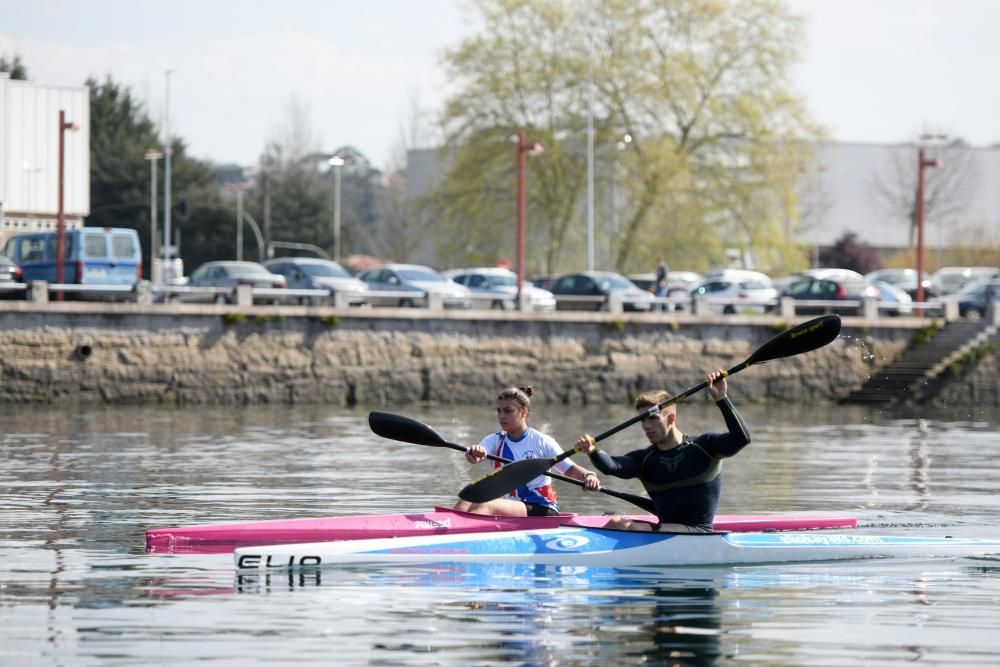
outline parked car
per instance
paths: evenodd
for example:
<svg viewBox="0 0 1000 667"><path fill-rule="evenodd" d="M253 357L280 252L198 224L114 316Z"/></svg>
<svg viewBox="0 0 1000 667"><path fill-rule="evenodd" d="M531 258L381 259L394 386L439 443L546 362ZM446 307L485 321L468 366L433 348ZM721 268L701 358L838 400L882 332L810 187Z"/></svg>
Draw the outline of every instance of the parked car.
<svg viewBox="0 0 1000 667"><path fill-rule="evenodd" d="M517 274L509 269L498 267L480 267L474 268L456 269L444 272L444 275L469 289L474 305L483 305L495 309L516 309L517 287ZM527 300L533 310L554 310L556 306L556 299L550 291L536 287L526 281L523 287Z"/></svg>
<svg viewBox="0 0 1000 667"><path fill-rule="evenodd" d="M85 227L65 231L64 246L63 283L93 286L108 285L134 287L142 276L142 256L137 230L126 228L96 227ZM39 281L57 283L57 233L53 231L37 231L14 234L7 240L3 254L21 267L24 282Z"/></svg>
<svg viewBox="0 0 1000 667"><path fill-rule="evenodd" d="M848 269L828 267L817 267L801 271L799 275L817 278L830 279L863 280L864 276L858 272Z"/></svg>
<svg viewBox="0 0 1000 667"><path fill-rule="evenodd" d="M557 310L600 310L606 308L607 301L613 294L622 300L623 309L629 311L651 311L655 297L648 291L642 289L620 274L612 272L596 271L586 271L560 276L553 285L550 291L557 297Z"/></svg>
<svg viewBox="0 0 1000 667"><path fill-rule="evenodd" d="M996 267L977 266L973 267L967 266L963 267L943 267L932 274L931 279L938 296L957 293L966 286L978 282L994 278L1000 278L1000 268Z"/></svg>
<svg viewBox="0 0 1000 667"><path fill-rule="evenodd" d="M300 303L330 303L335 293L345 293L349 305L363 305L367 303L368 284L354 277L336 262L320 258L302 257L285 257L268 260L262 265L271 272L285 277L287 287L291 289L308 289L328 291L330 297L300 297Z"/></svg>
<svg viewBox="0 0 1000 667"><path fill-rule="evenodd" d="M428 307L428 294L440 295L444 307L467 308L471 307L469 290L431 268L423 265L407 264L384 264L365 271L358 275L359 279L366 283L369 289L368 300L371 305L402 307ZM377 292L389 292L382 296Z"/></svg>
<svg viewBox="0 0 1000 667"><path fill-rule="evenodd" d="M702 299L707 301L710 312L717 314L734 314L740 312L768 312L775 308L778 292L767 275L756 271L731 269L708 271L705 281L690 291L691 300Z"/></svg>
<svg viewBox="0 0 1000 667"><path fill-rule="evenodd" d="M690 291L704 281L704 277L699 273L688 271L669 271L667 278L667 297L675 302L675 309L681 309L686 306L690 299ZM625 276L640 288L654 293L656 280L654 271L649 273L631 274Z"/></svg>
<svg viewBox="0 0 1000 667"><path fill-rule="evenodd" d="M873 281L870 283L879 290L879 295L880 311L883 311L890 316L907 315L912 314L913 310L912 305L912 298L902 289L884 281Z"/></svg>
<svg viewBox="0 0 1000 667"><path fill-rule="evenodd" d="M23 297L24 293L21 289L14 290L9 288L22 282L22 269L12 260L4 256L0 255L0 298L19 298Z"/></svg>
<svg viewBox="0 0 1000 667"><path fill-rule="evenodd" d="M221 304L236 302L235 289L240 285L249 285L254 288L286 288L286 282L283 276L274 274L258 263L242 261L213 261L204 264L194 271L187 282L186 286L176 288L184 291L170 294L166 300L177 302L204 302ZM281 299L271 296L254 296L254 303L265 302L277 303ZM198 288L227 288L226 292L218 291L214 292L202 290Z"/></svg>
<svg viewBox="0 0 1000 667"><path fill-rule="evenodd" d="M990 303L1000 299L1000 278L976 282L966 286L957 293L940 297L936 300L943 302L953 301L958 303L959 312L960 316L972 319L985 317Z"/></svg>
<svg viewBox="0 0 1000 667"><path fill-rule="evenodd" d="M878 288L865 280L849 279L831 279L806 276L792 283L783 291L782 296L802 301L816 301L829 302L829 305L796 305L796 314L834 313L859 316L863 314L864 306L861 302L867 299L880 300L882 295ZM837 303L845 301L859 302L849 305Z"/></svg>
<svg viewBox="0 0 1000 667"><path fill-rule="evenodd" d="M917 273L915 269L881 269L867 274L863 277L869 281L883 281L899 287L908 293L915 302L917 295ZM924 299L927 300L937 295L937 290L931 279L930 275L925 271L923 277L922 283L924 291Z"/></svg>

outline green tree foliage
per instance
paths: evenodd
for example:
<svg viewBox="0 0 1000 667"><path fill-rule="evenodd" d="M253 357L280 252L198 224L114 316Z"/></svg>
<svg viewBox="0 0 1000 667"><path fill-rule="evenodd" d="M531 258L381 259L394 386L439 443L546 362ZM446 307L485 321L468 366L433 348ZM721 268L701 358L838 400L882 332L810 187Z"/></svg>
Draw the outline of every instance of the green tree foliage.
<svg viewBox="0 0 1000 667"><path fill-rule="evenodd" d="M0 72L7 72L12 80L28 80L28 71L19 54L15 54L9 58L6 56L0 56Z"/></svg>
<svg viewBox="0 0 1000 667"><path fill-rule="evenodd" d="M91 213L86 221L89 226L111 226L137 229L142 242L145 271L149 273L150 231L150 165L144 157L146 150L161 145L156 129L146 110L128 88L113 81L110 76L100 82L92 78L85 83L90 90ZM232 257L233 229L231 207L221 201L209 164L188 156L186 145L175 137L172 143L172 229L179 230L182 242L181 254L189 271L204 261ZM158 235L162 239L163 163L161 159L158 171Z"/></svg>
<svg viewBox="0 0 1000 667"><path fill-rule="evenodd" d="M372 252L382 197L381 174L360 151L350 146L341 147L330 153L318 151L319 143L304 106L294 98L288 104L285 124L268 144L260 160L257 186L266 177L270 201L272 240L310 244L320 247L332 257L336 255L334 225L336 169L327 162L335 154L345 162L340 168L341 188L340 216L341 220L341 257ZM263 220L262 203L258 195L247 206L258 220ZM289 254L280 250L276 254Z"/></svg>
<svg viewBox="0 0 1000 667"><path fill-rule="evenodd" d="M749 248L763 269L779 271L794 268L803 260L791 240L798 190L809 168L808 143L819 136L789 84L788 71L801 47L802 24L779 0L612 0L584 3L567 0L477 0L481 30L445 55L446 66L457 90L447 103L444 116L450 166L433 201L444 256L452 262L513 255L516 150L508 139L520 129L545 146L545 154L529 159L528 270L557 271L581 267L584 258L588 81L593 80L597 235L612 268L625 271L648 269L656 255L664 255L671 267L701 269L720 262L728 247Z"/></svg>

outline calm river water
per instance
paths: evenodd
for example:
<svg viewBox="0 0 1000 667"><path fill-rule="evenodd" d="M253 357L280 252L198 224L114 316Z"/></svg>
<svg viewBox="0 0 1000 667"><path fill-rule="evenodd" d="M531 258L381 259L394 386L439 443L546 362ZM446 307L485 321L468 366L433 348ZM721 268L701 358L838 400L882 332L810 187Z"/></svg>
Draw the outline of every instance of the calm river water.
<svg viewBox="0 0 1000 667"><path fill-rule="evenodd" d="M0 664L229 664L311 662L341 665L566 665L711 664L798 665L995 664L1000 650L1000 561L965 560L729 568L624 570L566 567L444 565L338 568L302 576L238 577L230 555L145 554L144 529L187 523L415 511L453 503L456 490L485 471L467 465L459 452L382 440L368 431L366 411L316 407L54 409L2 406L0 415ZM754 434L754 444L726 465L721 513L824 512L855 514L866 531L1000 537L998 418L990 413L894 413L835 407L741 406ZM408 405L387 409L428 422L453 442L471 443L495 427L490 403L460 408ZM573 408L539 405L532 421L567 445L582 431L599 432L630 416L627 407ZM560 484L563 509L582 513L633 512L623 501ZM680 425L691 433L722 428L715 407L697 402L681 407ZM606 440L609 451L624 451L643 441L637 426ZM611 488L640 493L638 485L610 479Z"/></svg>

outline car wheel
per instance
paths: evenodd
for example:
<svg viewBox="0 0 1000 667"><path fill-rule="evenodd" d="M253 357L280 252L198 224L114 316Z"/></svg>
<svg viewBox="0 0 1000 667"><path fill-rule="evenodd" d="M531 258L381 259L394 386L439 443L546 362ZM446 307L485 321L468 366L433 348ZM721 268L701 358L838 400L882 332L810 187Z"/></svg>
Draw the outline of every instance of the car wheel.
<svg viewBox="0 0 1000 667"><path fill-rule="evenodd" d="M500 300L492 301L491 309L502 310L506 309L504 302Z"/></svg>
<svg viewBox="0 0 1000 667"><path fill-rule="evenodd" d="M726 305L723 309L723 314L726 315L733 315L737 312L736 311L734 306L730 304L731 305Z"/></svg>
<svg viewBox="0 0 1000 667"><path fill-rule="evenodd" d="M399 303L399 307L404 308L411 308L416 307L412 299L401 299Z"/></svg>
<svg viewBox="0 0 1000 667"><path fill-rule="evenodd" d="M167 302L173 304L180 304L181 300L179 295L173 294L175 295L172 295L167 298Z"/></svg>
<svg viewBox="0 0 1000 667"><path fill-rule="evenodd" d="M223 305L228 303L228 300L225 295L221 294L217 294L214 299L214 303L218 305Z"/></svg>

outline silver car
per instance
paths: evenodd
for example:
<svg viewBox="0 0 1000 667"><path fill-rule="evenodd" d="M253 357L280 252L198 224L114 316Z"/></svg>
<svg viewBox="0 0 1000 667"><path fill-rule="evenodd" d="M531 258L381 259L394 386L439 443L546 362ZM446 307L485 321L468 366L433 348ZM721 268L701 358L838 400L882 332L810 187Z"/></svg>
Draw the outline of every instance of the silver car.
<svg viewBox="0 0 1000 667"><path fill-rule="evenodd" d="M254 262L226 261L213 261L202 265L192 273L185 287L176 288L181 291L168 298L172 301L222 303L235 303L235 289L240 285L249 285L254 288L286 288L285 277L271 273L261 265ZM281 299L273 296L255 296L254 301L277 303Z"/></svg>
<svg viewBox="0 0 1000 667"><path fill-rule="evenodd" d="M362 281L352 276L337 262L319 258L285 257L265 261L263 266L273 273L284 276L288 289L307 289L327 291L331 296L337 293L345 294L349 305L363 305L367 303L368 286ZM300 298L300 303L317 303L330 301L327 297L311 297L305 296Z"/></svg>
<svg viewBox="0 0 1000 667"><path fill-rule="evenodd" d="M446 276L469 289L475 305L497 309L516 309L517 287L517 274L509 269L498 267L479 267L477 268L456 269L444 272ZM556 301L554 295L547 290L539 288L526 281L522 286L531 310L556 310Z"/></svg>
<svg viewBox="0 0 1000 667"><path fill-rule="evenodd" d="M371 305L403 307L427 307L429 303L428 294L439 295L444 307L469 308L471 303L468 289L427 266L410 264L385 264L366 270L357 276L366 283L369 289L368 300Z"/></svg>

